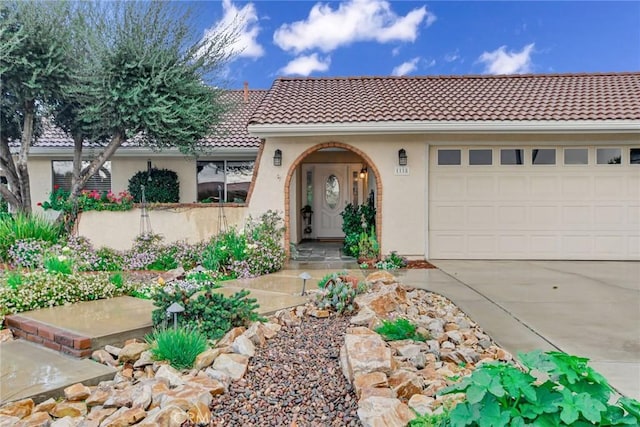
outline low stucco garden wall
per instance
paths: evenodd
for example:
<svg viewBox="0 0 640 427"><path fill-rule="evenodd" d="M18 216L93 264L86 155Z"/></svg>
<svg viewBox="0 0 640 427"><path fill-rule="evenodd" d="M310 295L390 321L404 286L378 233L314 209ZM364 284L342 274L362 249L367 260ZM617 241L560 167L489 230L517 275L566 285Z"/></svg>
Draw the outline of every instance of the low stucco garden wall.
<svg viewBox="0 0 640 427"><path fill-rule="evenodd" d="M165 243L184 240L189 243L194 243L205 240L218 233L222 227L220 219L220 207L203 205L159 205L147 210L152 231L163 236ZM141 208L135 208L129 211L90 211L81 213L78 223L78 234L89 239L96 248L104 246L119 250L131 248L134 240L141 232ZM241 228L245 222L247 210L246 206L224 206L223 211L228 227L234 227Z"/></svg>

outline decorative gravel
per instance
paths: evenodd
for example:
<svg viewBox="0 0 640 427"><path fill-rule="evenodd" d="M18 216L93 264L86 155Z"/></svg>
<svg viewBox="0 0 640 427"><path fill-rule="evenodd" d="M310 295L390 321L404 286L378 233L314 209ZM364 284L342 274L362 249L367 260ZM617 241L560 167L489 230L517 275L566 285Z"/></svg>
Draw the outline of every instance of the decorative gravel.
<svg viewBox="0 0 640 427"><path fill-rule="evenodd" d="M255 357L251 359L248 371L244 378L230 385L229 392L214 399L212 407L213 426L361 426L357 413L357 400L353 390L344 377L339 364L339 350L344 341L344 334L349 324L349 317L334 317L323 319L304 317L301 325L285 327L262 348L257 348Z"/></svg>

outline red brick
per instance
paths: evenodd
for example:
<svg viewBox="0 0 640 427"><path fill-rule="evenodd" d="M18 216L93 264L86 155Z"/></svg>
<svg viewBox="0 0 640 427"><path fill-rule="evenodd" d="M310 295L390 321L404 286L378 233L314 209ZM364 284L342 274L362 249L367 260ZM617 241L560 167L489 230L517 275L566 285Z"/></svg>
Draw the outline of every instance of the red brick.
<svg viewBox="0 0 640 427"><path fill-rule="evenodd" d="M74 342L74 336L68 333L64 332L59 332L55 334L55 337L54 342L59 344L65 347L68 347L73 348Z"/></svg>
<svg viewBox="0 0 640 427"><path fill-rule="evenodd" d="M46 340L54 341L55 337L56 328L53 328L49 326L44 325L40 325L38 328L38 336L39 336Z"/></svg>
<svg viewBox="0 0 640 427"><path fill-rule="evenodd" d="M29 334L37 335L38 328L37 324L33 322L28 320L25 320L21 322L20 321L19 328Z"/></svg>
<svg viewBox="0 0 640 427"><path fill-rule="evenodd" d="M43 342L43 339L40 337L36 335L30 334L26 334L26 338L28 341L40 344Z"/></svg>
<svg viewBox="0 0 640 427"><path fill-rule="evenodd" d="M45 340L43 340L43 345L48 348L57 351L61 351L62 346L61 345L51 341Z"/></svg>
<svg viewBox="0 0 640 427"><path fill-rule="evenodd" d="M22 316L14 315L10 316L6 316L4 322L5 326L10 327L19 327L20 323L25 319Z"/></svg>
<svg viewBox="0 0 640 427"><path fill-rule="evenodd" d="M89 357L92 353L92 349L80 350L62 346L61 351L62 353L70 355L74 357L80 358L84 358Z"/></svg>
<svg viewBox="0 0 640 427"><path fill-rule="evenodd" d="M91 339L86 337L77 337L79 338L74 338L74 346L73 344L74 349L80 350L87 349L91 349L92 346Z"/></svg>
<svg viewBox="0 0 640 427"><path fill-rule="evenodd" d="M11 328L12 332L16 338L20 338L25 339L27 335L28 334L20 329L17 329Z"/></svg>

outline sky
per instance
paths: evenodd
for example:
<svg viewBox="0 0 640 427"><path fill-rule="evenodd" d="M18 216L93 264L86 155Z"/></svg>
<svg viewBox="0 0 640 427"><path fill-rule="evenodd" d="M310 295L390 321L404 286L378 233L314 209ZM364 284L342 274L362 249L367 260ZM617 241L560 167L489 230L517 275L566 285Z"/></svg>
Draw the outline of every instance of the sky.
<svg viewBox="0 0 640 427"><path fill-rule="evenodd" d="M240 88L246 80L252 89L268 89L276 77L390 76L599 72L624 71L640 71L640 1L498 1L429 1L348 0L336 2L258 0L251 2L225 0L184 2L195 8L194 23L203 37L211 37L236 22L239 35L231 48L235 55L221 72L227 88Z"/></svg>

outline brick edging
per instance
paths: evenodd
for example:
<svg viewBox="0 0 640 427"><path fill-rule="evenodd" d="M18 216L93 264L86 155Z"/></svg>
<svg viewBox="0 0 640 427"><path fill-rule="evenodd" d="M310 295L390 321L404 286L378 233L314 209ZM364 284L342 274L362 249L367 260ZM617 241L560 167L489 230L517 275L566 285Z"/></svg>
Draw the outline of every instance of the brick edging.
<svg viewBox="0 0 640 427"><path fill-rule="evenodd" d="M5 324L13 333L17 337L43 346L50 349L79 358L85 358L90 356L92 352L92 343L91 338L79 335L63 329L59 328L19 315L11 315L5 317Z"/></svg>

